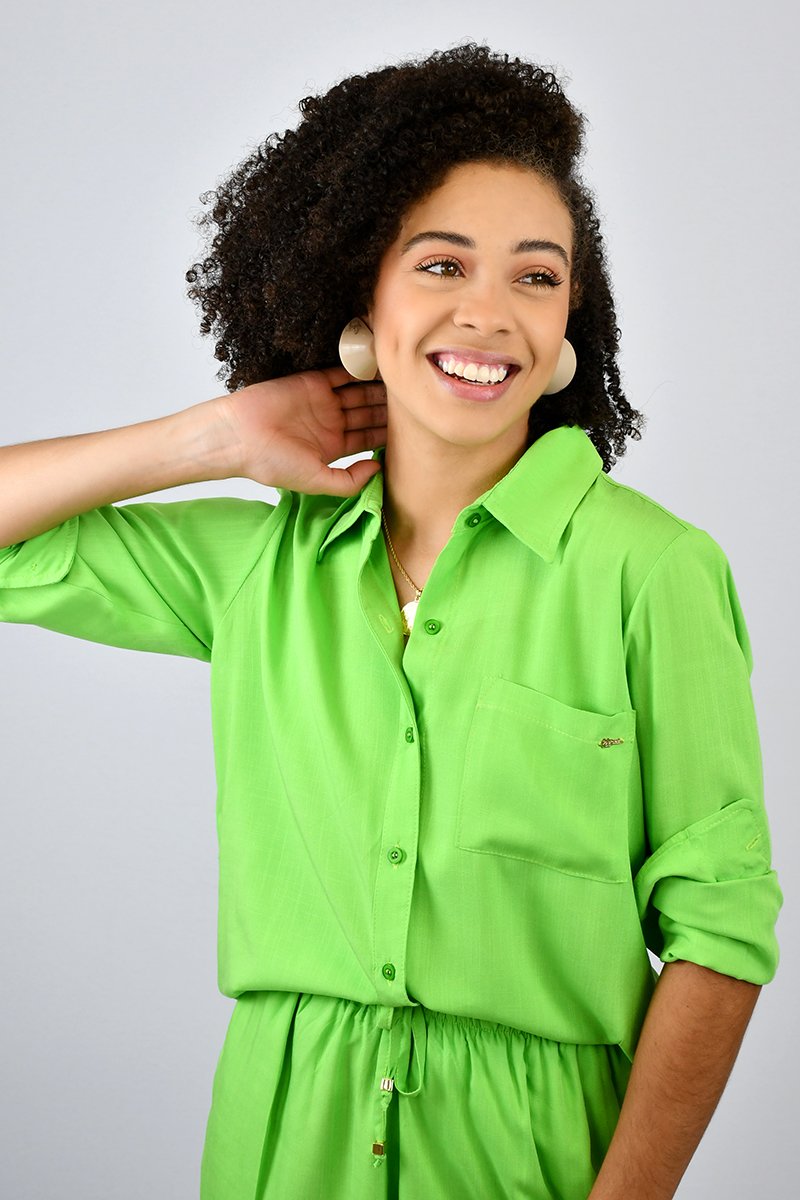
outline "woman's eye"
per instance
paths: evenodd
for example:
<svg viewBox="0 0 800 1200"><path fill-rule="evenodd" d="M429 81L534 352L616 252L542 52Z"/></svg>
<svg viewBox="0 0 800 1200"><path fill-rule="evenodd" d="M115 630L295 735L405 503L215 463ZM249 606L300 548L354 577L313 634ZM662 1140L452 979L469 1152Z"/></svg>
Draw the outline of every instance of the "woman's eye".
<svg viewBox="0 0 800 1200"><path fill-rule="evenodd" d="M416 269L427 273L438 274L438 273L429 271L429 268L437 266L453 266L458 268L458 264L454 260L448 259L437 259L419 265ZM450 277L445 275L441 275L438 277Z"/></svg>
<svg viewBox="0 0 800 1200"><path fill-rule="evenodd" d="M535 271L522 278L535 278L538 282L538 286L543 286L552 287L559 286L563 281L548 271Z"/></svg>
<svg viewBox="0 0 800 1200"><path fill-rule="evenodd" d="M454 274L435 272L430 269L439 266L444 268L453 267L460 271L460 266L456 260L445 258L440 258L419 264L415 269L422 272L436 275L440 278L455 278ZM532 279L536 282L531 286L538 287L551 288L559 286L563 281L554 274L546 270L537 270L520 277L524 279Z"/></svg>

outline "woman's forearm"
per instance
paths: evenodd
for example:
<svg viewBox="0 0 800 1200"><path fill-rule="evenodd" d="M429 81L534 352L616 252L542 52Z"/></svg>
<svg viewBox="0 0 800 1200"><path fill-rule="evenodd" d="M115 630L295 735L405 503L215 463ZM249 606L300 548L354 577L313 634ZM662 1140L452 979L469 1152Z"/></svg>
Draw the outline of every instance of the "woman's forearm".
<svg viewBox="0 0 800 1200"><path fill-rule="evenodd" d="M672 1198L717 1105L731 1071L760 991L760 986L717 973L692 962L678 960L664 965L650 1003L635 1053L630 1078L616 1130L588 1200L668 1200Z"/></svg>
<svg viewBox="0 0 800 1200"><path fill-rule="evenodd" d="M102 505L191 482L227 478L236 473L234 459L236 447L224 414L224 396L160 418L112 429L0 447L0 548L16 544L56 526L69 517Z"/></svg>

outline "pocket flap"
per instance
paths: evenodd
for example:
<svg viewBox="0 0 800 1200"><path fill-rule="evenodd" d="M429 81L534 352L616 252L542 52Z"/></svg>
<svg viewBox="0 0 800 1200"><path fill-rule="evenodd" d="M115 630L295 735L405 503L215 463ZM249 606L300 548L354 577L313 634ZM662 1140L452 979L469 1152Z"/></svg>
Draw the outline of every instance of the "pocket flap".
<svg viewBox="0 0 800 1200"><path fill-rule="evenodd" d="M635 710L629 709L609 714L573 707L545 693L498 675L483 680L470 726L456 825L456 845L462 849L522 859L551 869L606 882L631 882L627 829L627 803L635 735Z"/></svg>

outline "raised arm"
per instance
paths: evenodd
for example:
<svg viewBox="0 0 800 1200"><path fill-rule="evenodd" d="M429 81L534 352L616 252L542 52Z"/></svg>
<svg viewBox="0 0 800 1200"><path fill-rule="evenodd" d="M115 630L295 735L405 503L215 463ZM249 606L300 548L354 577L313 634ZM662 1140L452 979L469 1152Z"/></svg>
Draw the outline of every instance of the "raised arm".
<svg viewBox="0 0 800 1200"><path fill-rule="evenodd" d="M220 420L220 399L207 401L167 416L117 428L0 447L0 546L9 546L31 538L58 525L70 517L110 503L191 482L229 477L230 427Z"/></svg>
<svg viewBox="0 0 800 1200"><path fill-rule="evenodd" d="M335 459L381 445L385 440L385 393L382 383L342 387L353 379L343 368L331 368L258 383L166 416L112 429L0 447L0 548L14 545L55 527L71 517L115 502L188 483L234 477L248 477L269 486L340 495L353 494L379 468L364 459L345 469L328 466Z"/></svg>

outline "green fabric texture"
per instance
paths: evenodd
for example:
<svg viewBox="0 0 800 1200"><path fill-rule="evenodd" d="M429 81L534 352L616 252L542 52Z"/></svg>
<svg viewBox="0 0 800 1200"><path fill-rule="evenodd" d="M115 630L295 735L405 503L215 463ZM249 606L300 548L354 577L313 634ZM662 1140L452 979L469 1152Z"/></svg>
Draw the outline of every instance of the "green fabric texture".
<svg viewBox="0 0 800 1200"><path fill-rule="evenodd" d="M630 1063L618 1046L552 1042L505 1025L429 1011L422 1006L383 1008L320 995L255 991L237 999L217 1068L201 1167L200 1200L452 1200L455 1196L489 1200L586 1200L614 1131L630 1074ZM385 1155L374 1156L370 1148L375 1137L385 1139ZM378 1090L381 1076L395 1081L393 1092Z"/></svg>
<svg viewBox="0 0 800 1200"><path fill-rule="evenodd" d="M397 1007L498 1025L560 1046L566 1073L575 1068L575 1047L616 1049L631 1061L657 976L646 950L667 962L680 957L760 985L773 979L780 957L774 928L783 899L771 858L758 730L750 685L752 650L726 554L709 534L603 472L601 458L583 428L564 425L539 437L499 482L461 511L427 581L406 645L381 525L382 471L353 497L312 496L281 489L279 504L222 497L103 506L0 553L0 618L130 649L194 657L209 662L219 837L219 988L256 1005L254 993L334 998L347 1014L385 1020ZM358 1051L367 1091L360 1099L371 1145L373 1108L383 1102L380 1062L363 1044ZM447 1086L465 1088L457 1070Z"/></svg>

